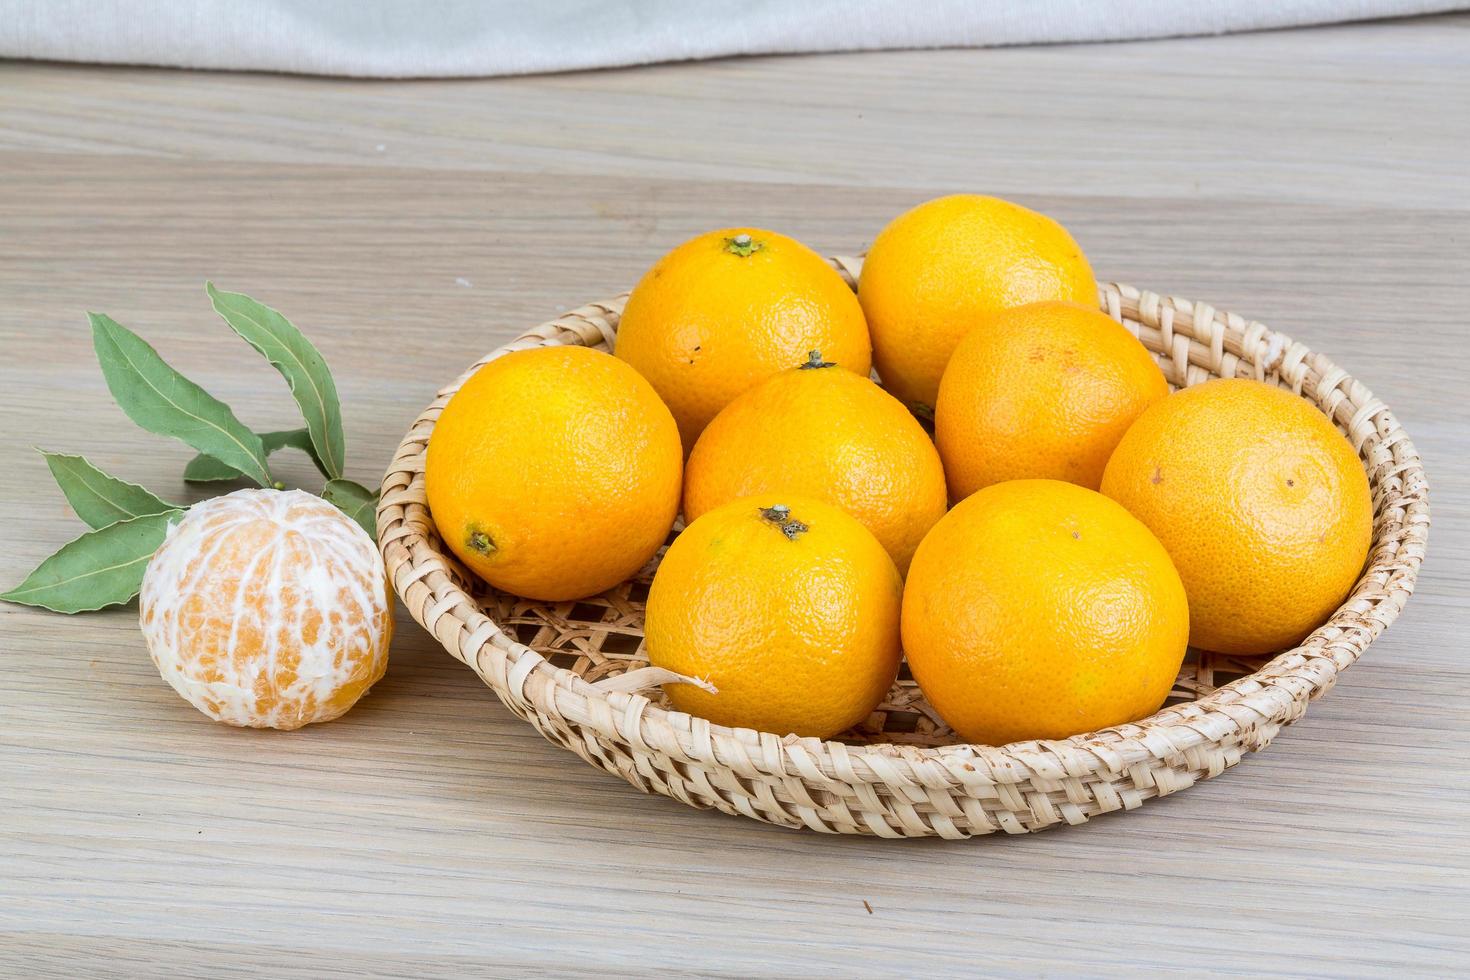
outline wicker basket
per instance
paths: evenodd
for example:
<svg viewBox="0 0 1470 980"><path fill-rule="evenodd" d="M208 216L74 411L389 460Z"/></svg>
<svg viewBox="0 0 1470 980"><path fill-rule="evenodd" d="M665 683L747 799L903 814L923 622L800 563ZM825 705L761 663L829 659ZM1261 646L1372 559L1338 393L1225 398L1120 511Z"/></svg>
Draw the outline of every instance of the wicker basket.
<svg viewBox="0 0 1470 980"><path fill-rule="evenodd" d="M475 670L509 708L549 739L643 790L789 827L895 837L1023 833L1137 806L1223 772L1298 718L1397 616L1410 595L1425 549L1429 524L1426 480L1418 454L1390 410L1332 362L1262 325L1194 303L1110 283L1100 290L1101 308L1139 336L1176 387L1231 376L1262 378L1305 396L1331 417L1361 454L1373 492L1375 523L1369 566L1346 603L1299 647L1270 658L1251 660L1191 652L1167 706L1144 721L1060 740L994 746L959 744L904 673L878 711L860 728L830 741L726 728L667 708L646 673L619 677L645 665L641 633L643 604L656 559L633 580L601 596L573 603L542 604L493 592L467 574L442 545L426 507L423 476L426 443L439 412L470 372L443 390L409 430L384 478L378 514L379 541L393 585L413 616L454 656ZM624 297L583 307L529 332L470 368L510 351L542 345L575 344L611 348ZM861 261L839 257L832 262L851 284Z"/></svg>

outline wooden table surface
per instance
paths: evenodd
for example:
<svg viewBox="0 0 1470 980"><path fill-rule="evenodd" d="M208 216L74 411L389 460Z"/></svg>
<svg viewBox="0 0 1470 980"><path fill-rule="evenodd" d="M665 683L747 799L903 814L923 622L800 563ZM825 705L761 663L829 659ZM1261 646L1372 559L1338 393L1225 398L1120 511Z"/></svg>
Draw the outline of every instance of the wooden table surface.
<svg viewBox="0 0 1470 980"><path fill-rule="evenodd" d="M899 842L789 832L642 795L538 737L401 611L388 677L344 720L292 734L234 730L206 721L158 679L128 608L72 618L0 605L0 974L340 975L673 970L731 974L1129 974L1146 967L1246 973L1439 975L1470 970L1470 769L1467 764L1470 603L1470 327L1470 16L1229 37L1117 45L752 59L524 79L387 83L0 63L0 579L7 587L79 528L30 446L85 453L106 469L184 501L186 447L137 431L111 402L93 357L84 312L102 310L137 330L257 429L292 427L294 409L279 378L211 315L204 279L272 302L305 328L335 369L348 427L350 476L375 483L403 431L442 381L523 328L626 287L664 250L696 231L738 222L774 226L829 252L861 249L890 215L952 189L1001 193L1053 214L1073 230L1104 277L1195 298L1262 320L1333 356L1396 409L1424 455L1434 498L1430 557L1408 611L1304 721L1228 774L1140 810L1033 837ZM309 468L293 460L284 475L310 482Z"/></svg>

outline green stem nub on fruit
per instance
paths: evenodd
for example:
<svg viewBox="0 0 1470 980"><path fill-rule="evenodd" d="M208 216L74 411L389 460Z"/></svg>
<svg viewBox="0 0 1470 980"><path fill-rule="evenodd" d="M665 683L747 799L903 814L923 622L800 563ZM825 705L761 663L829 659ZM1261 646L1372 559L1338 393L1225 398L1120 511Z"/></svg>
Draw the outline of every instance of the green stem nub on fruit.
<svg viewBox="0 0 1470 980"><path fill-rule="evenodd" d="M753 239L749 234L743 233L725 239L725 250L740 257L747 257L764 247L764 243Z"/></svg>
<svg viewBox="0 0 1470 980"><path fill-rule="evenodd" d="M488 555L496 550L493 540L485 531L474 529L468 533L466 540L467 546L472 550L482 555Z"/></svg>
<svg viewBox="0 0 1470 980"><path fill-rule="evenodd" d="M764 519L778 527L789 540L795 541L800 534L809 530L809 526L793 517L788 506L781 504L777 504L769 507L762 508L760 512Z"/></svg>
<svg viewBox="0 0 1470 980"><path fill-rule="evenodd" d="M808 352L808 357L807 361L800 365L799 369L805 370L827 368L836 366L835 362L830 362L824 361L820 350L812 350Z"/></svg>

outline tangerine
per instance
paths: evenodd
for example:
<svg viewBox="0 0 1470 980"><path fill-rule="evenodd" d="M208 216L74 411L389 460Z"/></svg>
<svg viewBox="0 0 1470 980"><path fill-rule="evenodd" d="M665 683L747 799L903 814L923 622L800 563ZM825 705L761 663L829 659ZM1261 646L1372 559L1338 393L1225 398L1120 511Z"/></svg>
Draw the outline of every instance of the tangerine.
<svg viewBox="0 0 1470 980"><path fill-rule="evenodd" d="M744 227L711 231L683 243L662 257L634 287L619 322L615 353L647 378L675 416L685 448L692 448L701 431L727 403L768 376L799 363L811 349L821 349L829 359L865 377L871 369L871 345L861 306L843 279L820 255L794 239L768 230Z"/></svg>
<svg viewBox="0 0 1470 980"><path fill-rule="evenodd" d="M978 318L977 325L958 345L944 372L935 409L935 438L952 498L959 500L989 484L1024 478L1059 479L1097 490L1110 455L1134 419L1146 408L1170 394L1165 377L1142 343L1120 324L1096 309L1062 302L1041 302L997 311Z"/></svg>
<svg viewBox="0 0 1470 980"><path fill-rule="evenodd" d="M793 493L819 498L841 508L864 524L882 543L903 574L922 537L947 510L947 497L943 466L932 441L912 414L871 380L823 360L820 352L813 351L805 365L773 375L727 405L703 432L687 462L684 503L685 519L693 520L724 503L756 493Z"/></svg>
<svg viewBox="0 0 1470 980"><path fill-rule="evenodd" d="M901 401L923 415L932 412L945 366L956 346L984 313L1043 300L1062 300L1095 307L1098 287L1083 251L1063 227L1049 217L999 198L959 193L928 201L893 219L873 241L860 274L858 296L870 330L876 367L883 385Z"/></svg>
<svg viewBox="0 0 1470 980"><path fill-rule="evenodd" d="M922 541L910 569L903 600L902 642L916 682L943 719L969 741L997 745L1019 740L1064 737L1137 720L1159 709L1177 676L1187 647L1189 616L1184 587L1165 549L1143 524L1115 502L1091 490L1056 480L1016 480L989 486L960 501Z"/></svg>
<svg viewBox="0 0 1470 980"><path fill-rule="evenodd" d="M861 523L834 506L813 498L769 493L724 504L695 520L673 542L655 573L646 606L645 633L650 664L713 684L714 692L684 682L664 685L673 707L720 724L785 735L829 737L867 718L895 680L899 659L900 576L885 549Z"/></svg>
<svg viewBox="0 0 1470 980"><path fill-rule="evenodd" d="M1374 523L1371 492L1359 455L1325 415L1303 398L1264 382L1244 379L1217 379L1178 391L1141 414L1117 446L1104 473L1101 491L1121 503L1152 530L1172 556L1189 596L1192 644L1206 649L1239 655L1268 654L1300 643L1342 603L1365 566Z"/></svg>
<svg viewBox="0 0 1470 980"><path fill-rule="evenodd" d="M384 675L393 628L393 603L381 554L366 532L336 507L301 490L244 489L195 504L170 531L148 565L140 591L140 624L151 658L166 681L196 708L218 721L239 726L288 730L341 717Z"/></svg>
<svg viewBox="0 0 1470 980"><path fill-rule="evenodd" d="M652 557L669 533L679 506L683 455L676 423L652 387L624 361L583 346L544 346L505 354L485 364L464 382L437 419L426 450L425 491L433 519L447 546L476 574L495 587L520 596L547 601L572 600L601 592L627 579Z"/></svg>

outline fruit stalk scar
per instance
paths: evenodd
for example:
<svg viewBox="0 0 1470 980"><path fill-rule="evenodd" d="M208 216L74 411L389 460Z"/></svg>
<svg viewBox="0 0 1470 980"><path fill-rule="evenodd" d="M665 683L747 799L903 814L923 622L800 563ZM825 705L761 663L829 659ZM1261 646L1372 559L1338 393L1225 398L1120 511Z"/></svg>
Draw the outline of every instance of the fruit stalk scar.
<svg viewBox="0 0 1470 980"><path fill-rule="evenodd" d="M725 250L740 257L747 257L765 247L763 242L753 240L749 234L742 233L725 239Z"/></svg>
<svg viewBox="0 0 1470 980"><path fill-rule="evenodd" d="M466 544L472 550L483 555L488 555L496 550L494 540L485 532L478 529L471 529L467 535Z"/></svg>
<svg viewBox="0 0 1470 980"><path fill-rule="evenodd" d="M835 366L835 362L829 362L822 360L821 350L812 350L808 352L808 357L807 361L800 365L799 369L803 370L827 368Z"/></svg>
<svg viewBox="0 0 1470 980"><path fill-rule="evenodd" d="M789 540L795 541L800 534L809 530L809 526L802 522L792 517L788 506L779 504L763 508L759 511L764 519L778 527Z"/></svg>

